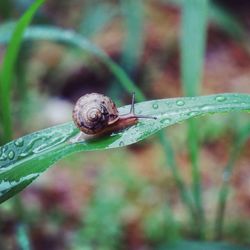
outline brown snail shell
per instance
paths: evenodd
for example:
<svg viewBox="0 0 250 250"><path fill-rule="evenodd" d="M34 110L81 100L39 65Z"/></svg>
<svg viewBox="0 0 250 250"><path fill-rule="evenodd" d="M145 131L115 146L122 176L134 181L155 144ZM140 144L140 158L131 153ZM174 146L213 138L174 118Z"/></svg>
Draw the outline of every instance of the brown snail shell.
<svg viewBox="0 0 250 250"><path fill-rule="evenodd" d="M75 106L73 110L73 119L77 127L83 132L87 134L96 134L103 130L103 129L117 121L119 117L118 111L115 105L111 99L101 94L95 93L90 93L92 94L87 94L83 96L77 101Z"/></svg>
<svg viewBox="0 0 250 250"><path fill-rule="evenodd" d="M134 115L134 93L133 95L130 113L125 115L119 115L119 113L114 102L108 97L101 94L95 93L90 93L92 94L87 94L79 98L74 107L72 116L75 124L82 132L88 135L101 135L110 133L124 129L137 123L138 118L151 118L156 119L153 117Z"/></svg>

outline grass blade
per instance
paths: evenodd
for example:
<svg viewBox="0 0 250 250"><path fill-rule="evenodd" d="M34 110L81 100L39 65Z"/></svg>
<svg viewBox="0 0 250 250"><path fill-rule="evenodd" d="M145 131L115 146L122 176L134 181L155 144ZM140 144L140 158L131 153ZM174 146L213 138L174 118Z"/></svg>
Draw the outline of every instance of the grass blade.
<svg viewBox="0 0 250 250"><path fill-rule="evenodd" d="M149 101L136 104L136 113L156 116L158 120L148 120L150 119L141 120L138 124L118 133L92 141L86 141L79 143L70 143L68 140L78 133L78 129L71 122L53 127L30 134L20 138L5 145L0 148L0 202L4 201L23 189L50 166L60 159L65 157L70 154L82 151L101 150L121 147L132 144L144 139L165 127L175 124L190 118L205 114L221 112L238 111L246 111L250 110L250 95L238 94L223 94L207 96L165 99ZM118 109L121 114L129 112L130 105ZM177 104L181 102L185 104L181 107Z"/></svg>
<svg viewBox="0 0 250 250"><path fill-rule="evenodd" d="M195 96L199 94L203 70L203 62L206 39L207 18L208 4L208 0L189 0L183 2L182 6L181 35L181 69L182 85L185 96ZM204 215L202 203L201 189L200 178L201 180L198 164L198 150L199 152L198 136L196 132L198 127L195 120L190 120L188 124L188 145L189 155L192 165L193 193L195 204L197 211L196 219L197 229L197 233L201 238L204 231Z"/></svg>
<svg viewBox="0 0 250 250"><path fill-rule="evenodd" d="M186 186L181 174L179 171L177 164L175 160L175 155L173 151L172 146L166 136L165 137L164 134L159 136L159 142L160 140L162 146L165 153L166 158L168 165L169 166L173 177L179 190L182 202L185 204L188 209L191 216L193 219L195 216L195 210L193 206L193 204L189 191Z"/></svg>
<svg viewBox="0 0 250 250"><path fill-rule="evenodd" d="M236 40L241 43L241 45L249 54L250 52L249 39L249 35L246 29L242 23L232 14L229 11L214 3L210 3L209 13L209 17L211 21L215 23L230 36L235 40Z"/></svg>
<svg viewBox="0 0 250 250"><path fill-rule="evenodd" d="M126 35L125 40L123 44L123 50L122 59L121 63L125 69L129 73L133 73L134 68L137 66L138 62L141 57L141 54L143 50L144 42L144 31L143 26L144 22L144 4L142 0L136 0L138 1L130 0L120 0L121 7L124 19L124 23L126 28Z"/></svg>
<svg viewBox="0 0 250 250"><path fill-rule="evenodd" d="M231 178L234 168L236 160L237 160L242 148L245 144L250 135L250 125L248 125L240 129L240 130L235 137L235 138L228 162L224 170L223 174L222 185L219 193L218 200L218 204L215 221L215 239L217 240L221 240L223 235L223 226L227 199L229 191L229 186Z"/></svg>
<svg viewBox="0 0 250 250"><path fill-rule="evenodd" d="M182 77L183 91L186 96L193 96L197 95L200 91L200 87L202 78L203 70L203 62L206 40L207 17L208 5L207 0L189 0L184 2L182 7L181 34L181 71Z"/></svg>
<svg viewBox="0 0 250 250"><path fill-rule="evenodd" d="M107 25L111 23L115 17L117 17L119 13L118 8L110 4L98 2L97 0L93 5L93 0L86 2L87 7L84 4L84 10L83 17L80 21L80 24L78 30L80 33L87 37L89 37L97 33L102 31Z"/></svg>
<svg viewBox="0 0 250 250"><path fill-rule="evenodd" d="M123 19L123 23L125 36L123 40L121 55L120 64L125 70L130 77L134 78L135 71L141 57L144 45L144 14L144 4L142 0L132 1L134 0L120 0L120 6L122 14ZM117 84L117 82L113 82L108 95L121 99L123 92L120 85Z"/></svg>
<svg viewBox="0 0 250 250"><path fill-rule="evenodd" d="M28 26L36 12L43 2L43 0L38 0L31 5L31 6L24 14L17 23L15 27L6 52L4 58L3 63L0 74L0 98L1 114L1 118L3 129L3 141L5 142L11 139L12 135L11 109L11 85L13 77L15 63L20 49L22 40L26 27Z"/></svg>
<svg viewBox="0 0 250 250"><path fill-rule="evenodd" d="M228 34L233 38L239 40L244 40L247 36L247 34L243 27L243 26L231 13L227 11L223 8L216 4L212 3L210 3L209 13L209 17L212 22L214 22L220 27Z"/></svg>

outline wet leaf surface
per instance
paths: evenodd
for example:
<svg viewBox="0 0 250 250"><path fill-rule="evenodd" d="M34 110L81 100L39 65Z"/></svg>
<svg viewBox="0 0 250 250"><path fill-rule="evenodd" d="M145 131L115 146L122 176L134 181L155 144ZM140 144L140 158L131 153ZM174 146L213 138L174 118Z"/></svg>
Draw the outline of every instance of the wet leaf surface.
<svg viewBox="0 0 250 250"><path fill-rule="evenodd" d="M196 97L188 97L165 99L142 102L135 105L135 109L137 114L156 116L158 120L148 119L142 119L135 125L121 132L115 133L105 137L93 140L87 140L76 143L72 143L72 139L80 132L72 122L67 123L45 129L22 137L8 143L0 148L0 201L2 202L11 197L30 183L50 166L60 159L77 152L84 151L100 150L116 148L126 146L140 141L162 129L169 126L197 116L208 114L236 111L246 111L250 110L250 95L240 94L222 94ZM125 106L118 109L121 114L129 112L130 106Z"/></svg>

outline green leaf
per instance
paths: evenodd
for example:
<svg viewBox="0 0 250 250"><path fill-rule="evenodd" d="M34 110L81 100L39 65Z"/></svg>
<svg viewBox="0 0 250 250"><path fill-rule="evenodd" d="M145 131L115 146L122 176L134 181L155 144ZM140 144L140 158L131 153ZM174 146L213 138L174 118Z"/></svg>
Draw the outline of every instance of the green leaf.
<svg viewBox="0 0 250 250"><path fill-rule="evenodd" d="M20 19L14 28L12 36L8 39L10 39L9 45L5 54L2 67L0 74L0 99L1 113L1 117L3 128L3 134L4 136L3 141L7 141L11 139L12 135L11 111L10 103L11 97L11 84L13 77L14 68L17 56L20 49L23 35L26 28L28 26L37 10L40 7L44 0L36 0Z"/></svg>
<svg viewBox="0 0 250 250"><path fill-rule="evenodd" d="M238 94L222 94L216 95L196 97L176 98L148 101L136 104L135 108L137 114L152 115L157 117L157 120L149 119L140 119L139 123L121 132L95 140L78 143L71 143L70 140L78 133L78 129L74 126L73 122L71 122L42 130L25 136L9 143L0 148L0 203L17 193L30 183L50 166L60 159L65 157L70 154L82 151L101 150L126 146L137 142L155 133L163 128L196 116L212 113L235 111L246 111L250 110L250 95ZM130 106L119 107L119 112L123 114L129 111Z"/></svg>

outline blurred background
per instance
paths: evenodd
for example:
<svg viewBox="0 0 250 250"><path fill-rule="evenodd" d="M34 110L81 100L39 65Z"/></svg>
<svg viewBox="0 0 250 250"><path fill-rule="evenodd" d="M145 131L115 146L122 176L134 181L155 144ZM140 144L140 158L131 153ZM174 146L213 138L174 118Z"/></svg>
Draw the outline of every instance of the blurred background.
<svg viewBox="0 0 250 250"><path fill-rule="evenodd" d="M200 183L201 213L193 215L183 195L183 186L192 193L192 163L189 156L189 135L187 123L178 124L168 128L162 133L135 145L121 149L98 152L79 153L57 163L17 196L0 205L0 249L91 249L104 250L123 249L136 250L167 249L168 245L181 240L197 241L204 240L208 241L219 240L250 247L250 179L249 114L235 114L230 113L197 118L197 149ZM183 37L181 33L184 19L198 24L204 21L197 18L192 19L192 13L182 18L183 8L186 3L199 6L198 0L177 1L173 0L70 0L47 0L33 20L32 25L50 25L76 31L106 52L110 58L120 65L148 99L168 98L186 95L188 91L183 90L182 60L183 56L183 40L196 35L197 30L192 30ZM131 95L118 82L104 63L94 56L64 43L42 40L23 42L17 62L12 94L14 133L15 138L34 131L71 120L71 113L75 101L84 93L99 92L108 95L120 106L130 103ZM204 55L204 64L199 64L203 71L200 88L197 94L206 95L215 93L230 92L250 93L250 2L246 0L219 0L206 2L207 30L200 36L206 43ZM1 0L0 5L0 21L2 25L19 18L33 1L29 0ZM0 44L0 62L2 62L6 46ZM197 226L197 221L203 221L203 230L196 230L202 225ZM189 65L193 64L192 53L189 57Z"/></svg>

